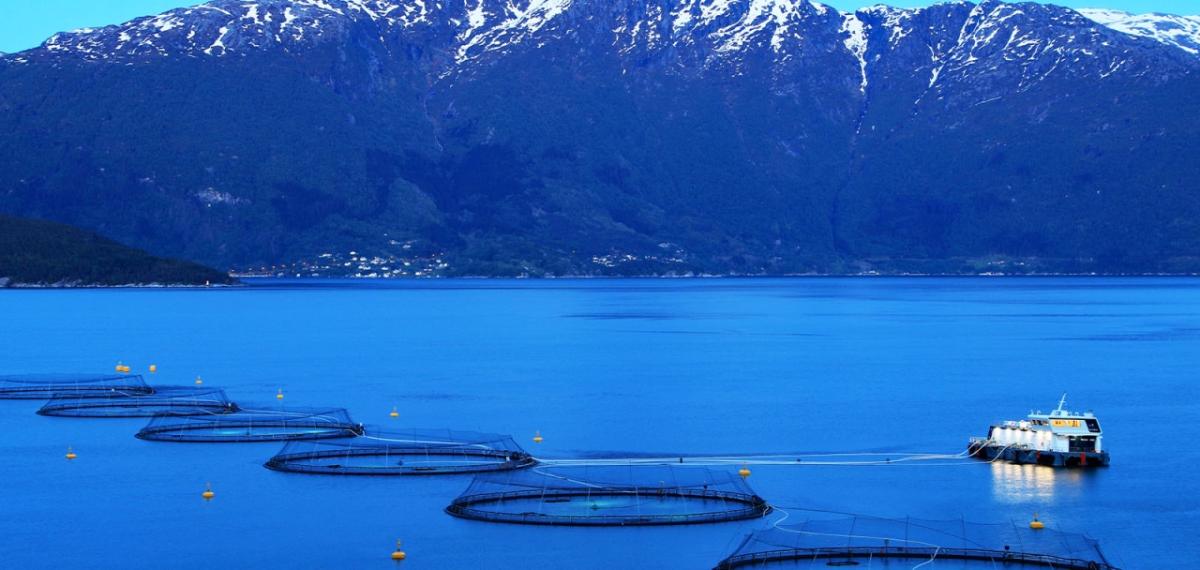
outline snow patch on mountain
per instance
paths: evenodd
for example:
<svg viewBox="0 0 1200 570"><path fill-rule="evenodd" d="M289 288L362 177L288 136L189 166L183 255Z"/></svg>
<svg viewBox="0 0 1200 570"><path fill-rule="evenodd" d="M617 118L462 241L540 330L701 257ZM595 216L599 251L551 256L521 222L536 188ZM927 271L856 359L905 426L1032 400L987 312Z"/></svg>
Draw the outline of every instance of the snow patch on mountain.
<svg viewBox="0 0 1200 570"><path fill-rule="evenodd" d="M866 56L868 44L864 22L855 14L843 14L843 20L841 31L845 37L843 41L844 46L858 59L861 76L860 91L865 94L869 81L867 71L867 63Z"/></svg>
<svg viewBox="0 0 1200 570"><path fill-rule="evenodd" d="M882 27L888 31L888 43L893 46L898 44L902 40L911 32L912 27L909 23L914 17L920 13L921 9L906 9L896 8L884 5L876 5L862 11L882 20Z"/></svg>
<svg viewBox="0 0 1200 570"><path fill-rule="evenodd" d="M736 54L757 46L768 46L777 55L779 60L785 60L788 47L804 39L806 22L831 12L829 6L808 0L708 0L690 0L699 7L699 20L692 32L703 36L714 45L715 51L722 54Z"/></svg>
<svg viewBox="0 0 1200 570"><path fill-rule="evenodd" d="M1130 35L1152 39L1161 43L1179 48L1193 55L1200 55L1200 16L1181 16L1157 13L1137 14L1114 10L1100 9L1079 9L1079 13L1100 24L1110 28Z"/></svg>
<svg viewBox="0 0 1200 570"><path fill-rule="evenodd" d="M519 43L532 36L571 7L573 0L530 0L526 6L521 7L510 1L506 7L505 19L475 36L458 48L456 62L461 64L482 54Z"/></svg>
<svg viewBox="0 0 1200 570"><path fill-rule="evenodd" d="M780 0L750 0L749 8L743 16L733 23L719 30L714 35L721 41L716 50L720 52L741 51L758 34L771 25L775 27L774 36L785 33L787 28L786 20L788 15L786 9L780 5ZM722 2L725 7L730 2ZM773 36L772 45L776 41Z"/></svg>

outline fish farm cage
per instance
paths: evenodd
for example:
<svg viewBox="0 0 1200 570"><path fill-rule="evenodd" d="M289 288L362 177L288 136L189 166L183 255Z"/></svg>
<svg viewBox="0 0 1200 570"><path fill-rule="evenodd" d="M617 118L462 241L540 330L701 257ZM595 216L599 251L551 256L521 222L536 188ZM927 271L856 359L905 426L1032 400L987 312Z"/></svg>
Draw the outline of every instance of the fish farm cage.
<svg viewBox="0 0 1200 570"><path fill-rule="evenodd" d="M20 375L0 376L0 399L25 400L44 400L60 395L69 395L79 398L104 398L122 395L144 395L153 393L153 389L147 385L141 375L119 374L33 374L31 375Z"/></svg>
<svg viewBox="0 0 1200 570"><path fill-rule="evenodd" d="M473 473L519 469L531 466L537 462L508 435L439 429L379 430L368 428L359 437L344 439L294 441L287 443L282 450L264 465L278 471L314 474L386 476L393 475L428 475Z"/></svg>
<svg viewBox="0 0 1200 570"><path fill-rule="evenodd" d="M574 466L570 467L536 467L524 470L478 475L467 489L446 508L447 513L457 517L482 521L524 524L584 526L636 526L711 523L743 520L762 517L771 511L764 499L755 494L745 480L732 473L695 467L655 466Z"/></svg>
<svg viewBox="0 0 1200 570"><path fill-rule="evenodd" d="M363 432L362 426L353 422L346 410L341 408L310 408L261 406L252 408L238 408L236 412L183 416L158 414L135 436L144 440L174 442L220 443L231 442L259 442L343 438L359 437Z"/></svg>
<svg viewBox="0 0 1200 570"><path fill-rule="evenodd" d="M221 389L178 386L154 386L150 394L136 393L118 393L97 397L81 397L77 394L61 394L54 397L38 410L38 415L61 417L96 418L124 418L161 416L187 416L231 413L237 411L237 407Z"/></svg>
<svg viewBox="0 0 1200 570"><path fill-rule="evenodd" d="M975 568L1022 567L1087 570L1117 570L1104 556L1097 541L1082 535L1046 529L1036 530L1018 523L998 524L973 523L962 520L891 519L857 516L830 520L814 520L755 532L747 536L732 554L717 566L715 570L730 570L742 568L824 568L830 566L853 566L863 563L886 566L888 562L936 560L939 567Z"/></svg>

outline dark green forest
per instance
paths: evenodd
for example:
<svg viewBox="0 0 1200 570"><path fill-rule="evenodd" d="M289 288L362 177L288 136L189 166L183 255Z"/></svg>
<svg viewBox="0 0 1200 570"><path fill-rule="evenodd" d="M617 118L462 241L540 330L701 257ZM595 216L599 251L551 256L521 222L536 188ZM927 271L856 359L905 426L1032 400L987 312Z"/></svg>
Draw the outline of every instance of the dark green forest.
<svg viewBox="0 0 1200 570"><path fill-rule="evenodd" d="M232 283L232 279L224 273L191 262L157 257L123 245L91 232L52 222L17 218L0 215L0 280L7 280L6 285L54 285L101 286L135 284L192 285Z"/></svg>

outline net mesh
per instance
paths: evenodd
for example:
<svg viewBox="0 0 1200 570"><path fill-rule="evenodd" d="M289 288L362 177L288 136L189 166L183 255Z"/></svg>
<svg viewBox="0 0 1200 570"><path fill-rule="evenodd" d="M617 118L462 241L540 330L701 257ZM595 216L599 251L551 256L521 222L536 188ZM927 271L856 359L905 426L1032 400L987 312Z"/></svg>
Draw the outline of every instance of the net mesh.
<svg viewBox="0 0 1200 570"><path fill-rule="evenodd" d="M261 407L242 407L233 413L178 416L161 414L154 416L147 426L136 434L138 438L157 441L190 442L254 442L356 437L362 433L361 426L353 422L346 409L337 408Z"/></svg>
<svg viewBox="0 0 1200 570"><path fill-rule="evenodd" d="M292 472L347 475L410 475L467 473L516 469L533 465L535 461L510 437L504 435L442 429L414 429L389 431L367 428L361 436L350 439L295 441L289 443L265 465L270 469Z"/></svg>
<svg viewBox="0 0 1200 570"><path fill-rule="evenodd" d="M151 394L153 390L140 375L114 374L35 374L31 375L20 375L0 376L0 399L46 399L59 395L71 395L77 398L102 398L120 395Z"/></svg>
<svg viewBox="0 0 1200 570"><path fill-rule="evenodd" d="M739 520L760 517L771 509L749 486L744 480L733 473L694 467L642 466L536 467L531 469L488 474L477 476L467 490L446 509L450 515L483 521L551 525L606 526L689 524Z"/></svg>
<svg viewBox="0 0 1200 570"><path fill-rule="evenodd" d="M236 405L230 401L223 390L215 388L200 388L177 386L154 386L152 393L115 393L102 396L81 397L74 393L56 395L37 412L41 415L63 417L113 418L146 417L157 415L174 416L221 414L237 411Z"/></svg>
<svg viewBox="0 0 1200 570"><path fill-rule="evenodd" d="M832 561L858 558L881 559L895 558L973 561L990 566L995 563L1046 568L1104 570L1115 570L1101 552L1098 542L1083 535L1056 531L1051 529L1033 530L1027 524L1009 523L977 523L960 520L890 519L857 516L830 520L811 520L793 525L781 526L749 534L732 555L717 565L718 569L771 567L775 562L790 568L800 561L811 561L815 565L824 566Z"/></svg>

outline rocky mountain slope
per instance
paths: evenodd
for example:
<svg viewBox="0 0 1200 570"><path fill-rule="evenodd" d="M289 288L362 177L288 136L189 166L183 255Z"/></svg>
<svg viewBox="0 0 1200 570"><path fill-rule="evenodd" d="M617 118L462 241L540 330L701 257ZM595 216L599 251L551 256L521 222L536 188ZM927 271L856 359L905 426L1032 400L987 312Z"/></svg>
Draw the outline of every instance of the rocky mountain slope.
<svg viewBox="0 0 1200 570"><path fill-rule="evenodd" d="M220 0L120 25L55 35L40 48L0 58L0 127L13 135L0 140L0 211L47 217L91 228L151 250L227 266L274 265L352 250L401 259L412 250L447 260L447 273L763 273L889 271L1200 271L1200 167L1192 157L1200 139L1200 58L1186 48L1063 8L1031 3L965 2L908 10L878 6L847 14L806 0Z"/></svg>

